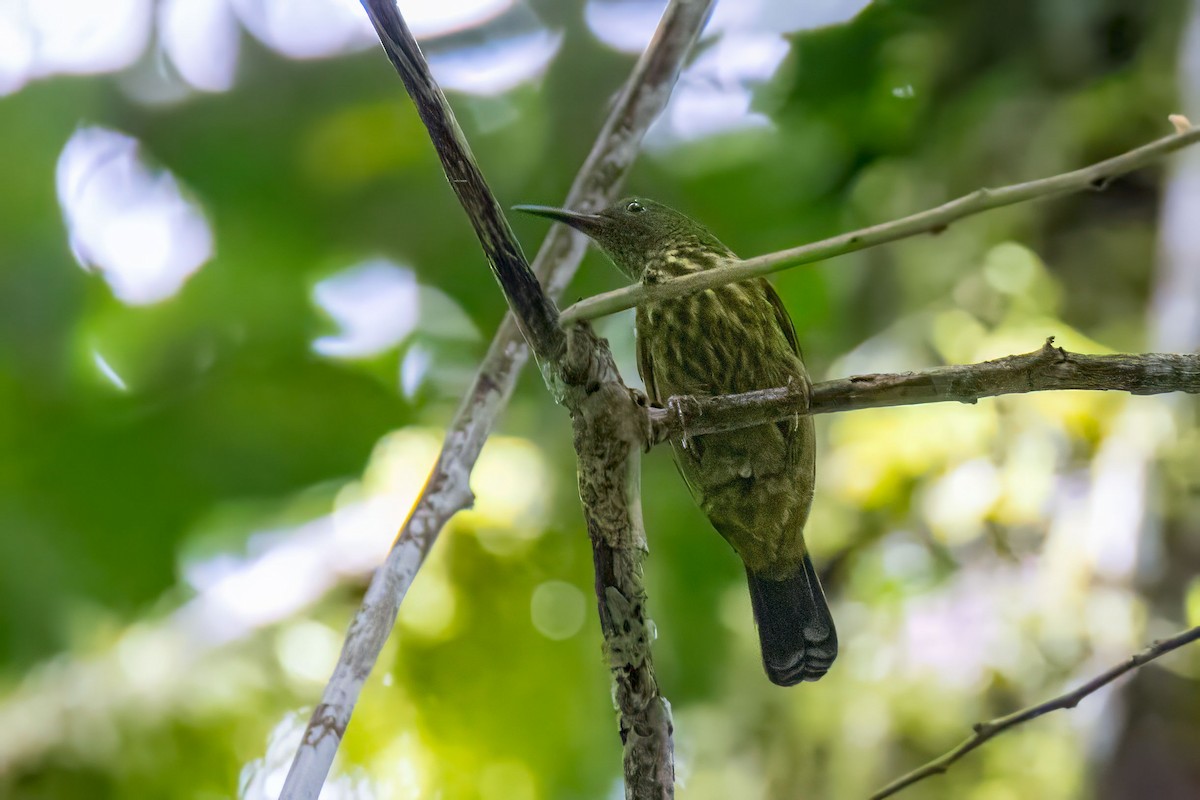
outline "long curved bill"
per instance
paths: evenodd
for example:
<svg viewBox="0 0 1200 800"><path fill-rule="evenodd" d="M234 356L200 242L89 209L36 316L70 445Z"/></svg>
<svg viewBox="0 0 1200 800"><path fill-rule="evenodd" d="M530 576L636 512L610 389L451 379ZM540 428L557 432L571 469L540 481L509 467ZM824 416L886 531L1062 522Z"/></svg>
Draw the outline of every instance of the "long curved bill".
<svg viewBox="0 0 1200 800"><path fill-rule="evenodd" d="M543 217L566 224L590 236L594 235L608 225L609 219L599 214L589 214L552 207L536 205L518 205L511 207L515 210Z"/></svg>

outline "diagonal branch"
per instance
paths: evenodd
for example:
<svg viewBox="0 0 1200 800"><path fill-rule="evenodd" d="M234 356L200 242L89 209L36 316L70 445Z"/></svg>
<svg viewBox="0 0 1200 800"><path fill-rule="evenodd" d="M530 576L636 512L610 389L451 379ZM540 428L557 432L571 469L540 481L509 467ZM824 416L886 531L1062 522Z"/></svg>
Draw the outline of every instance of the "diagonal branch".
<svg viewBox="0 0 1200 800"><path fill-rule="evenodd" d="M578 464L579 491L592 544L597 605L608 663L614 679L614 697L623 752L626 800L671 800L674 795L673 729L669 705L659 692L651 655L652 629L646 606L642 567L647 548L640 503L640 464L647 433L644 410L621 380L605 340L596 337L588 324L571 328L563 378L568 389L564 404L571 410Z"/></svg>
<svg viewBox="0 0 1200 800"><path fill-rule="evenodd" d="M360 692L385 643L407 591L443 526L456 512L471 505L468 476L496 420L510 398L519 373L528 358L528 348L510 311L505 317L472 384L448 428L439 458L384 564L376 573L348 632L339 661L314 712L285 784L283 797L316 798L338 748ZM568 193L565 204L578 208L600 208L613 200L637 155L644 133L665 105L681 69L716 0L671 0L652 39L613 105L593 147ZM532 266L551 299L558 299L577 268L586 248L586 238L562 225L553 227Z"/></svg>
<svg viewBox="0 0 1200 800"><path fill-rule="evenodd" d="M560 321L565 326L577 321L609 315L635 306L648 299L661 300L685 295L733 282L766 275L790 267L822 261L840 255L923 234L938 234L953 222L989 210L1041 198L1088 189L1101 190L1114 178L1151 164L1168 154L1200 141L1200 128L1189 128L1120 155L1074 171L1046 178L994 189L983 188L937 207L913 215L793 248L733 262L728 265L649 285L637 284L582 300L563 311Z"/></svg>
<svg viewBox="0 0 1200 800"><path fill-rule="evenodd" d="M799 414L822 414L862 409L952 401L974 403L981 398L1009 394L1068 389L1121 391L1142 395L1176 392L1200 393L1200 354L1135 354L1089 355L1070 353L1053 345L1053 336L1039 350L974 364L949 366L917 372L863 375L813 384L807 407L804 393L788 387L713 397L671 397L666 408L649 409L653 443L777 421Z"/></svg>
<svg viewBox="0 0 1200 800"><path fill-rule="evenodd" d="M976 724L972 735L951 751L894 781L870 796L869 800L883 800L920 781L933 775L945 773L953 763L994 737L1014 727L1056 710L1074 708L1081 700L1122 676L1170 652L1200 639L1200 625L1168 639L1157 641L1149 647L1070 692L1006 716Z"/></svg>
<svg viewBox="0 0 1200 800"><path fill-rule="evenodd" d="M430 68L394 2L390 0L363 0L363 4L390 60L401 78L435 146L448 180L470 220L493 272L516 316L518 326L539 359L557 359L565 348L565 337L557 322L558 310L553 301L544 294L517 241L500 206L487 184L446 99L433 77Z"/></svg>

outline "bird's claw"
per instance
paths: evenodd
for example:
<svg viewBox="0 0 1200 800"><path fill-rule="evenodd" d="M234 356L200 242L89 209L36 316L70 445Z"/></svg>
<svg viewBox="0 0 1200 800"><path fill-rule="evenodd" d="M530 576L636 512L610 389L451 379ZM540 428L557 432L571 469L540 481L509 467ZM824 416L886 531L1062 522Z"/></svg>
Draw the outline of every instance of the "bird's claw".
<svg viewBox="0 0 1200 800"><path fill-rule="evenodd" d="M691 440L687 432L688 420L700 416L701 412L699 402L692 395L672 395L667 402L667 410L675 415L679 423L681 433L680 440L683 448L688 449L691 445Z"/></svg>
<svg viewBox="0 0 1200 800"><path fill-rule="evenodd" d="M809 411L811 407L811 399L812 383L806 375L799 379L790 375L786 387L790 395L801 400L800 405L805 412ZM799 429L801 413L798 412L791 417L791 431L795 431Z"/></svg>

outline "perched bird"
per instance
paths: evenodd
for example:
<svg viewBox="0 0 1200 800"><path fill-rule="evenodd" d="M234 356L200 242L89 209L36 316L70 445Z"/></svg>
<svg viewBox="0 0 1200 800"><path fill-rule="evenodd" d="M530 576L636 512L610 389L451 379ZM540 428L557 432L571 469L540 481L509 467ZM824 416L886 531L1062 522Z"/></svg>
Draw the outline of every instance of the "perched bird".
<svg viewBox="0 0 1200 800"><path fill-rule="evenodd" d="M700 508L744 562L766 671L771 682L786 686L822 677L838 653L833 620L802 536L813 496L815 476L815 436L812 418L804 416L779 422L672 441L674 461ZM775 290L759 277L677 298L642 303L636 313L638 367L651 401L662 406L673 395L719 395L792 385L806 392L811 388L791 320ZM521 210L568 224L589 236L627 277L648 284L710 268L737 257L700 223L658 202L629 197L593 215L540 206L517 206Z"/></svg>

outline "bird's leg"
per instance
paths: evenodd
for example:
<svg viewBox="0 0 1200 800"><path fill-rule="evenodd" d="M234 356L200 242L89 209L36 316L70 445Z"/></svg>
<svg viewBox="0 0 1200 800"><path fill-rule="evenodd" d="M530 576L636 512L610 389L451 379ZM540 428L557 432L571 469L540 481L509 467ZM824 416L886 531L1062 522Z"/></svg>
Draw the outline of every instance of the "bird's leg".
<svg viewBox="0 0 1200 800"><path fill-rule="evenodd" d="M802 399L801 407L807 412L811 407L811 396L812 386L811 381L806 374L799 379L795 376L790 374L786 388L791 396L798 399ZM793 432L799 429L801 412L796 412L791 419L791 428Z"/></svg>
<svg viewBox="0 0 1200 800"><path fill-rule="evenodd" d="M681 444L684 449L688 449L691 445L691 440L687 432L688 421L700 416L702 412L699 402L691 395L672 395L667 402L667 409L675 414L680 423L681 435Z"/></svg>

